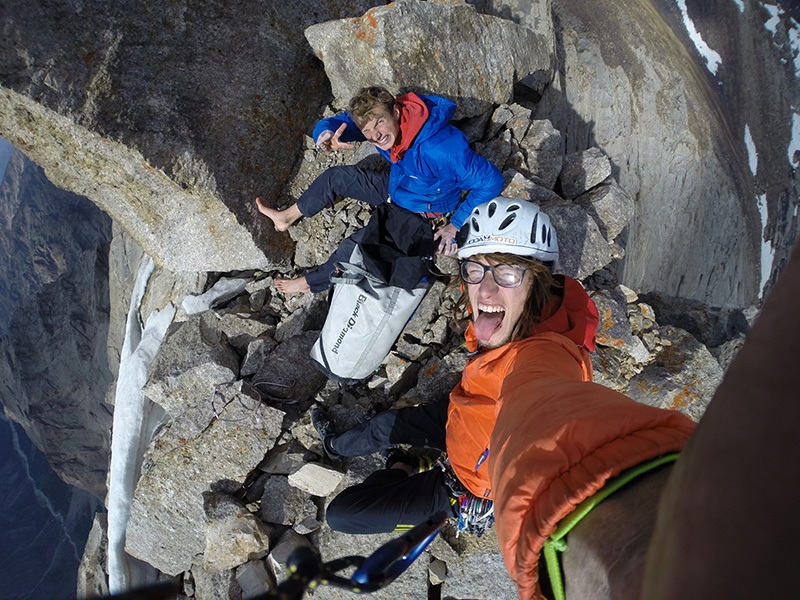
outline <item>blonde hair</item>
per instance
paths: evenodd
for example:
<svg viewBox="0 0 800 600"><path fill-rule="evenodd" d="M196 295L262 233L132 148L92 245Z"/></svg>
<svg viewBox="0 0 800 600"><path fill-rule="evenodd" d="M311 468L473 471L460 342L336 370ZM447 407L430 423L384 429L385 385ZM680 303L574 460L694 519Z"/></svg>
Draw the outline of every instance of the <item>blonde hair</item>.
<svg viewBox="0 0 800 600"><path fill-rule="evenodd" d="M543 321L542 313L552 298L554 290L561 286L554 278L549 266L534 258L519 256L507 253L491 253L489 254L479 254L469 258L473 260L481 257L491 264L502 264L517 265L526 269L524 277L530 278L531 284L524 308L512 331L510 340L515 341L529 336L532 328ZM450 281L450 286L455 286L461 284L461 293L453 309L457 325L462 325L470 319L469 300L466 285L461 281L460 276L456 276Z"/></svg>
<svg viewBox="0 0 800 600"><path fill-rule="evenodd" d="M386 89L380 86L371 86L360 89L350 101L348 109L348 113L359 128L363 127L370 121L381 116L386 113L392 114L395 104L395 97Z"/></svg>

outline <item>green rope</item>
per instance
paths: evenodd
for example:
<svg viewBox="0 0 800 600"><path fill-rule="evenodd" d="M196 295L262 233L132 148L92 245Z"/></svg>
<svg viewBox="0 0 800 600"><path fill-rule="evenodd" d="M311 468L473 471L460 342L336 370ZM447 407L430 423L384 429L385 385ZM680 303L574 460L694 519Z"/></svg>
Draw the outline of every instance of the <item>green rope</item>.
<svg viewBox="0 0 800 600"><path fill-rule="evenodd" d="M545 542L543 550L549 579L554 596L554 600L566 600L563 582L560 555L567 549L566 535L603 500L636 478L654 469L677 460L679 453L670 453L640 464L624 471L608 481L598 492L582 501L575 509L560 522L556 529Z"/></svg>

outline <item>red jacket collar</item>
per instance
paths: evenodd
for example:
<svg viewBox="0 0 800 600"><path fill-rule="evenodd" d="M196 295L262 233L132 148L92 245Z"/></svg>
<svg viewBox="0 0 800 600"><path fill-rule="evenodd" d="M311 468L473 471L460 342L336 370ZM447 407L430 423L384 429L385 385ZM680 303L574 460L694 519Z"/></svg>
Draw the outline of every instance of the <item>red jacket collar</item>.
<svg viewBox="0 0 800 600"><path fill-rule="evenodd" d="M413 93L408 93L397 98L395 106L400 110L399 121L400 133L398 142L390 149L390 158L392 162L398 162L402 157L406 150L411 147L416 137L424 125L428 118L429 112L428 108L420 97Z"/></svg>

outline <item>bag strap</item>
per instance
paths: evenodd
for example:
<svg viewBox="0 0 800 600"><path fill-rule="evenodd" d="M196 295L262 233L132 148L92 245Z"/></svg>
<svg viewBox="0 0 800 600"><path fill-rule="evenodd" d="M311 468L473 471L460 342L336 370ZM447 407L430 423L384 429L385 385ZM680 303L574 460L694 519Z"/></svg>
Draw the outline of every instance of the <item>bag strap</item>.
<svg viewBox="0 0 800 600"><path fill-rule="evenodd" d="M363 279L367 278L379 283L383 283L379 278L366 271L362 266L351 263L337 262L335 264L337 271L333 272L341 274L331 274L330 281L335 284L339 283L346 284L356 284Z"/></svg>

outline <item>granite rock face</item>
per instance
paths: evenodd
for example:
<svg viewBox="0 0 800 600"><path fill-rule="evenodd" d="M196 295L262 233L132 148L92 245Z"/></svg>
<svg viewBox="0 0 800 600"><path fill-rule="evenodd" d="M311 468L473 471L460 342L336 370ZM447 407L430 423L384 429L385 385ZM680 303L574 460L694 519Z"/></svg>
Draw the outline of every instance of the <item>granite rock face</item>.
<svg viewBox="0 0 800 600"><path fill-rule="evenodd" d="M372 1L249 5L166 5L157 10L130 10L125 0L116 0L90 9L79 3L34 3L15 0L4 3L0 15L7 30L0 44L0 133L37 162L58 185L90 198L121 224L160 265L173 270L196 271L286 267L292 243L259 219L251 201L258 194L281 204L312 125L331 98L323 72L303 33L325 63L336 108L342 106L353 89L367 81L453 96L465 116L483 112L489 103L524 101L536 120L547 120L561 133L567 155L596 148L608 157L614 177L635 201L622 278L632 289L655 290L720 306L747 306L755 301L780 267L797 234L798 185L791 138L798 84L792 70L791 21L784 11L775 20L760 3L725 3L707 20L705 3L688 0L688 17L696 19L704 40L722 56L714 69L695 46L672 0L583 2L579 0L440 2L406 0L388 5ZM775 254L762 268L760 239L769 241ZM512 140L523 147L540 142L533 138Z"/></svg>
<svg viewBox="0 0 800 600"><path fill-rule="evenodd" d="M114 0L95 6L69 2L4 2L0 10L4 31L0 45L0 134L43 168L51 180L63 188L91 199L123 226L160 265L174 271L222 271L282 264L291 249L254 217L253 199L256 195L277 196L284 181L290 176L304 136L330 94L322 70L302 34L313 23L359 14L380 2L365 0L337 3L171 3L143 8L123 0Z"/></svg>
<svg viewBox="0 0 800 600"><path fill-rule="evenodd" d="M452 329L453 290L445 285L447 275L434 277L428 294L375 374L360 383L344 386L325 380L308 360L309 347L318 334L324 307L314 295L286 296L272 291L267 274L255 271L248 282L234 286L239 295L223 294L202 313L178 315L158 356L145 393L169 415L147 450L127 530L126 551L183 582L194 582L190 595L199 600L213 593L236 599L246 586L259 588L285 576L286 548L277 538L317 546L325 559L352 554L366 556L392 536L350 536L330 530L324 518L326 504L345 487L360 481L382 465L377 455L333 462L324 454L308 413L312 403L324 405L340 431L377 411L447 397L467 359L459 331ZM539 162L534 145L493 157L509 182L506 192L529 201L521 191L533 189L556 226L563 255L561 271L580 279L596 302L601 318L594 361L596 380L648 404L681 411L699 420L722 375L722 368L706 347L686 331L658 323L658 313L632 290L618 283L617 265L624 252L618 239L632 217L628 193L604 169L603 154L591 149L576 160L598 162L600 176L586 179L584 169L558 171L561 187L582 190L574 202L537 183L526 165L552 160L552 147L540 147L547 158ZM517 595L503 568L493 531L481 538L456 534L450 523L441 537L392 587L375 593L376 597L427 598L427 577L444 574L442 591L450 595L513 598ZM352 199L346 199L289 229L298 249L291 273L301 273L312 249L340 242L350 228L340 226L343 218L366 210ZM501 105L483 120L486 128L473 127L477 147L490 148L498 140L523 138L536 123L519 105ZM299 190L330 164L326 154L307 154L305 168L291 185ZM453 261L440 257L436 265L441 273L455 273ZM340 591L323 586L314 593L322 598L339 598ZM249 352L260 341L268 350L257 355ZM360 147L342 154L357 162ZM554 139L562 135L556 129L545 128ZM480 579L469 575L482 568ZM240 367L253 362L246 374ZM267 544L263 527L271 533Z"/></svg>
<svg viewBox="0 0 800 600"><path fill-rule="evenodd" d="M567 153L582 152L596 145L610 158L614 175L635 201L635 213L629 227L622 281L634 290L656 290L718 306L741 307L754 303L781 265L797 237L798 186L796 174L800 159L794 154L789 124L796 119L800 85L795 75L788 31L792 26L785 10L767 27L772 15L761 3L712 3L688 0L685 5L699 36L720 56L721 63L715 71L691 40L680 11L671 0L604 0L588 3L577 0L552 0L560 72L535 108L534 117L550 119L564 133ZM528 2L488 1L489 10L530 25ZM775 254L760 267L761 240L765 239ZM759 218L758 205L762 205L766 217Z"/></svg>
<svg viewBox="0 0 800 600"><path fill-rule="evenodd" d="M0 363L0 400L8 417L21 424L37 447L46 454L51 465L63 480L104 498L110 441L111 409L105 402L107 390L113 379L106 348L109 324L109 246L111 238L111 220L85 198L81 198L52 186L40 168L15 151L10 160L0 192Z"/></svg>
<svg viewBox="0 0 800 600"><path fill-rule="evenodd" d="M324 456L307 410L313 403L324 404L341 430L382 409L446 397L466 362L460 334L452 329L453 292L437 277L422 305L374 376L352 387L331 383L301 359L326 318L324 295L285 296L274 291L273 277L299 274L322 261L341 240L369 220L369 208L349 198L279 234L253 210L252 198L260 194L281 207L293 202L321 171L337 163L386 168L368 144L326 156L305 135L316 119L340 109L356 83L343 76L340 61L352 46L368 62L362 73L396 89L452 95L461 108L458 124L478 151L503 171L506 196L537 202L556 224L562 252L561 271L580 280L601 309L600 345L593 357L596 380L644 402L700 417L745 331L764 283L774 276L797 235L797 156L786 153L799 85L790 70L785 17L774 34L765 33L763 6L728 2L717 18L699 21L705 40L724 51L721 70L710 74L668 0L528 1L369 2L169 5L134 10L122 0L97 5L9 1L0 6L0 133L38 163L52 182L88 197L115 220L111 259L109 219L93 208L80 208L80 225L48 206L23 218L14 198L3 196L4 231L24 231L30 238L6 238L7 257L26 252L31 275L19 278L10 258L5 293L21 306L5 326L3 380L11 383L5 411L28 426L67 479L103 494L111 410L101 402L113 374L128 280L143 249L158 262L140 314L213 287L222 275L247 280L237 292L196 315L178 314L145 392L166 411L166 418L147 449L127 531L127 551L179 582L186 598L239 598L282 576L289 548L315 544L326 560L349 554L367 555L392 536L348 536L331 531L324 522L325 505L338 491L381 467L376 455L333 464ZM374 598L427 598L428 561L450 597L516 598L491 532L481 539L456 535L451 526L399 580ZM103 589L102 541L97 531L82 574L88 588ZM474 69L445 67L479 55L494 80L481 82ZM399 34L429 43L408 48L431 59L416 63L392 37ZM81 402L64 402L55 422L49 404L73 383ZM761 235L773 244L774 260L761 272ZM341 598L341 591L322 586L314 597ZM690 16L706 14L699 1L687 0ZM438 272L453 274L452 262L438 259ZM102 275L112 271L111 305ZM759 157L751 156L746 137L750 135ZM459 47L459 56L434 54ZM105 329L112 358L105 357Z"/></svg>

